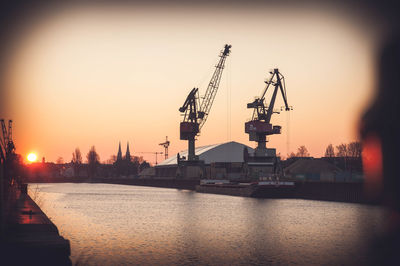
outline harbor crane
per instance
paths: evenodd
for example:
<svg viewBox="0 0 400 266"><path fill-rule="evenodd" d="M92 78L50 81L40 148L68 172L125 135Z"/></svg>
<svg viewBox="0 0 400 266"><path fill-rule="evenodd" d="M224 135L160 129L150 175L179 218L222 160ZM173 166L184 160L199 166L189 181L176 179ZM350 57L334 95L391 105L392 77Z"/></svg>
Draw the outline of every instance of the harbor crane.
<svg viewBox="0 0 400 266"><path fill-rule="evenodd" d="M201 102L199 95L198 88L193 88L187 97L183 105L179 109L180 112L185 114L183 120L180 124L180 140L188 140L188 161L198 161L198 156L195 155L195 137L199 135L200 131L207 119L217 92L220 82L226 59L230 52L231 45L226 44L218 57L220 57L218 64L215 66L215 70L209 83L205 94Z"/></svg>
<svg viewBox="0 0 400 266"><path fill-rule="evenodd" d="M164 147L164 151L165 159L168 159L168 148L170 144L170 141L168 140L168 136L166 136L166 141L162 143L160 143L158 144Z"/></svg>
<svg viewBox="0 0 400 266"><path fill-rule="evenodd" d="M261 156L259 157L267 156L267 152L266 144L268 135L279 134L281 133L281 126L271 124L271 118L273 113L278 113L280 112L274 109L275 102L278 91L280 91L285 105L281 110L289 111L294 109L292 107L288 106L286 92L284 77L276 67L275 69L269 73L272 75L269 79L265 81L266 86L261 95L261 97L257 98L252 102L247 104L247 108L253 109L253 113L251 121L245 123L245 133L249 134L249 140L258 142L255 151L255 156ZM271 85L274 87L271 100L267 106L265 100L265 96Z"/></svg>

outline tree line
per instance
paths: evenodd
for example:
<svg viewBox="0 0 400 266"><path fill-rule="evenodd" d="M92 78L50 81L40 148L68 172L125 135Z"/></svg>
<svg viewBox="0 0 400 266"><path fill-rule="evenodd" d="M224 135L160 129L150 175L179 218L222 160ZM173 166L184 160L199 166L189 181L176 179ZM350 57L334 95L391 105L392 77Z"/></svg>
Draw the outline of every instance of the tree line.
<svg viewBox="0 0 400 266"><path fill-rule="evenodd" d="M361 142L357 141L356 141L346 144L342 143L342 144L336 146L336 151L331 143L328 145L325 151L325 157L346 157L357 158L361 158L362 148Z"/></svg>
<svg viewBox="0 0 400 266"><path fill-rule="evenodd" d="M118 161L116 155L112 155L110 159L104 162L106 164L113 165L113 168L116 175L136 175L142 170L146 168L150 167L150 164L141 157L135 156L129 156L132 158L127 158L123 157L123 161ZM95 146L92 146L86 155L88 176L96 176L97 171L99 166L101 165L100 161L100 157L95 148ZM79 148L75 148L74 152L72 154L71 164L73 165L75 175L78 176L81 169L83 161L81 152Z"/></svg>
<svg viewBox="0 0 400 266"><path fill-rule="evenodd" d="M343 143L335 147L331 144L330 144L326 147L324 157L330 157L330 158L334 157L357 158L361 158L362 148L361 142L357 141L354 141L347 144ZM301 145L297 150L296 153L294 152L289 153L291 154L287 154L287 158L300 157L309 157L311 156L309 152L305 145Z"/></svg>

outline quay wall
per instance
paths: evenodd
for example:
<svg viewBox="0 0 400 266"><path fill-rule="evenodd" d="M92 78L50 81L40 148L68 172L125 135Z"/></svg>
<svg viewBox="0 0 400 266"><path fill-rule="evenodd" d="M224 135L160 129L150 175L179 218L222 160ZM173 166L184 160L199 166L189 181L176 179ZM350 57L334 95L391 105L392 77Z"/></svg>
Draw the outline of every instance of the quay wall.
<svg viewBox="0 0 400 266"><path fill-rule="evenodd" d="M1 240L1 250L3 254L0 261L6 265L71 265L70 254L70 245L69 240L63 238L54 224L26 192L26 186L22 191L18 189L13 189L8 200L9 206L5 215L4 234Z"/></svg>

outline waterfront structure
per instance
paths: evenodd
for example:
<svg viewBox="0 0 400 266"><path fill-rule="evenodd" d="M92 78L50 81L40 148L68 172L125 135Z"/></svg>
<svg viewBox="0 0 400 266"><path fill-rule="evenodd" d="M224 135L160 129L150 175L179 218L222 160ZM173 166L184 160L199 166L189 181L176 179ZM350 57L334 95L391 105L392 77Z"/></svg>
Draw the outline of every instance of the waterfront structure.
<svg viewBox="0 0 400 266"><path fill-rule="evenodd" d="M284 76L283 76L276 67L274 70L270 72L271 76L268 80L265 81L266 86L260 97L247 104L247 108L252 109L253 113L251 121L245 122L245 133L249 134L249 140L257 142L257 146L254 153L247 152L245 155L246 161L250 167L251 170L249 174L252 178L271 178L278 179L282 174L282 169L279 157L276 156L276 149L266 148L266 144L268 141L267 136L278 134L281 134L281 126L272 124L271 120L272 114L279 114L282 110L288 111L292 110L287 101L285 82ZM280 91L285 105L280 111L274 109L276 99L278 91ZM269 105L266 101L266 93L271 86L273 91Z"/></svg>
<svg viewBox="0 0 400 266"><path fill-rule="evenodd" d="M336 181L336 177L339 177L343 171L339 168L333 164L326 161L322 159L306 158L300 158L294 162L290 165L284 169L285 176L296 180L319 181Z"/></svg>
<svg viewBox="0 0 400 266"><path fill-rule="evenodd" d="M223 143L203 146L195 148L195 153L204 164L200 165L196 164L192 165L181 165L180 162L188 157L188 150L184 150L173 156L165 160L155 167L155 176L159 177L180 178L225 178L234 179L245 178L247 173L247 168L244 159L244 152L246 149L251 152L255 152L252 148L246 145L233 141Z"/></svg>
<svg viewBox="0 0 400 266"><path fill-rule="evenodd" d="M183 105L179 109L180 112L185 114L183 120L180 124L180 140L188 140L188 153L182 161L184 165L186 161L188 166L193 166L197 163L200 167L204 162L199 161L198 155L196 155L195 144L196 136L199 136L202 127L206 121L209 114L217 92L221 79L227 56L230 54L231 45L226 44L221 52L219 56L220 58L218 63L215 67L215 69L204 96L200 97L198 90L198 88L193 88L187 97Z"/></svg>

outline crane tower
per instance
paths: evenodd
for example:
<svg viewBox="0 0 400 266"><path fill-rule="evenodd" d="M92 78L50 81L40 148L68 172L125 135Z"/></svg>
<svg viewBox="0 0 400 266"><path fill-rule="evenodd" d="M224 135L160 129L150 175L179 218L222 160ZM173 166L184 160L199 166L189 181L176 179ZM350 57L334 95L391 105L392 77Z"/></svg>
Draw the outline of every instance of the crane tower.
<svg viewBox="0 0 400 266"><path fill-rule="evenodd" d="M268 149L266 146L267 136L281 133L281 126L271 124L271 118L274 113L279 113L279 110L274 110L274 107L278 90L280 90L285 106L280 109L287 111L292 110L292 107L288 107L284 77L277 68L270 72L271 77L265 81L266 86L259 98L257 98L252 102L247 104L247 108L253 109L252 119L245 123L245 133L249 134L249 140L257 142L257 146L253 155L246 155L249 166L253 164L259 166L258 172L265 176L267 172L276 174L278 169L278 162L279 158L276 157L276 149ZM266 104L265 97L268 90L272 85L273 89L272 96L268 105ZM267 167L269 170L266 171Z"/></svg>
<svg viewBox="0 0 400 266"><path fill-rule="evenodd" d="M230 52L231 45L226 44L221 52L220 52L218 64L215 66L215 70L209 83L205 94L201 102L199 95L198 88L193 88L187 97L182 107L178 108L180 112L184 113L183 121L180 124L180 140L188 140L188 161L197 161L199 157L195 155L195 137L199 134L202 127L206 121L217 92L220 82L226 59Z"/></svg>

